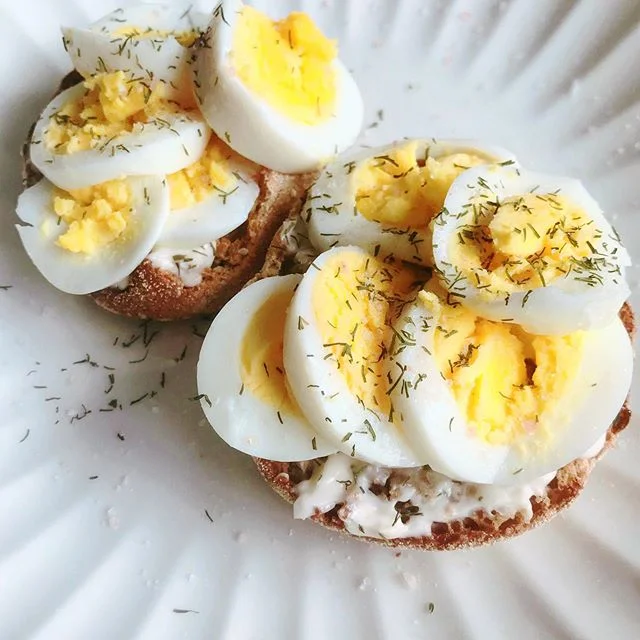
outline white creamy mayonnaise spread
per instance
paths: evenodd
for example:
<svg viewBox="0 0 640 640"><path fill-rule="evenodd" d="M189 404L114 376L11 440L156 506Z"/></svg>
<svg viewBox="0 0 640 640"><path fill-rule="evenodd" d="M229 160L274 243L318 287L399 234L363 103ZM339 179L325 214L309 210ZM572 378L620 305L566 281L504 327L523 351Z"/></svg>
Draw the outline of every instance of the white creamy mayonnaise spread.
<svg viewBox="0 0 640 640"><path fill-rule="evenodd" d="M295 220L289 219L284 222L280 231L280 236L286 250L290 255L295 266L291 271L304 273L309 266L319 254L310 242L305 222L298 216Z"/></svg>
<svg viewBox="0 0 640 640"><path fill-rule="evenodd" d="M410 469L390 469L360 462L340 453L328 457L326 461L318 466L311 477L296 486L297 498L293 506L295 518L306 519L317 513L326 513L341 504L338 514L350 534L382 538L398 538L430 535L432 523L445 523L470 517L477 511L496 512L508 519L520 511L528 521L533 515L531 498L544 496L547 486L555 476L553 472L524 484L504 486L457 482L426 467ZM606 442L606 433L580 457L584 459L593 458L601 452ZM388 491L378 494L370 489L385 487L389 481Z"/></svg>
<svg viewBox="0 0 640 640"><path fill-rule="evenodd" d="M129 275L116 283L112 285L112 288L115 288L121 290L126 290L129 286L130 282Z"/></svg>
<svg viewBox="0 0 640 640"><path fill-rule="evenodd" d="M411 469L391 469L359 462L341 453L328 456L325 463L317 468L311 478L298 484L296 488L298 497L294 505L294 518L305 519L316 513L324 513L342 504L338 514L350 534L382 538L398 538L430 535L432 523L463 519L482 509L488 512L495 511L508 518L521 511L529 520L533 515L530 498L544 495L547 486L555 476L554 472L525 484L508 486L474 484L457 482L426 467ZM384 487L391 476L388 499L385 494L377 495L371 491L371 487Z"/></svg>
<svg viewBox="0 0 640 640"><path fill-rule="evenodd" d="M171 273L180 278L185 287L194 287L202 283L202 275L205 269L211 267L215 258L215 242L193 249L185 251L168 248L156 248L149 254L148 259L155 268Z"/></svg>

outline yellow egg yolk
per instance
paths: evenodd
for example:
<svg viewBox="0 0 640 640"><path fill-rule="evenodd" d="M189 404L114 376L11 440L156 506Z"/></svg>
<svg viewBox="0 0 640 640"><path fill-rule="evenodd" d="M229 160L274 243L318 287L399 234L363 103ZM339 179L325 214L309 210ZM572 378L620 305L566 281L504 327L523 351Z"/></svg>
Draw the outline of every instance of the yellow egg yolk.
<svg viewBox="0 0 640 640"><path fill-rule="evenodd" d="M584 349L585 333L580 331L563 336L540 336L528 334L516 325L492 322L476 316L461 305L453 306L445 304L432 292L420 292L420 300L433 316L435 324L433 355L443 378L449 382L457 404L473 434L484 442L493 445L509 445L522 436L535 434L537 444L547 442L562 425L549 418L558 404L567 393L576 377Z"/></svg>
<svg viewBox="0 0 640 640"><path fill-rule="evenodd" d="M478 154L456 153L434 158L427 155L421 158L417 157L417 142L409 142L386 155L376 156L359 167L354 176L356 187L356 203L358 212L369 220L402 229L426 227L434 216L442 209L446 195L452 183L459 174L466 169L488 162L490 157Z"/></svg>
<svg viewBox="0 0 640 640"><path fill-rule="evenodd" d="M586 213L571 202L556 193L528 193L517 197L510 197L500 201L494 198L479 198L470 203L458 220L456 232L450 240L450 262L468 280L491 296L532 289L547 285L571 274L593 286L602 282L598 272L609 265L608 257L600 245L601 232Z"/></svg>
<svg viewBox="0 0 640 640"><path fill-rule="evenodd" d="M177 31L153 29L149 27L142 27L129 25L121 28L111 34L115 38L119 38L141 40L152 40L157 41L157 46L160 47L163 41L171 37L183 46L188 47L192 46L200 34L197 30L189 30Z"/></svg>
<svg viewBox="0 0 640 640"><path fill-rule="evenodd" d="M239 13L233 34L233 43L230 59L237 76L244 85L274 109L290 119L302 123L312 125L328 120L334 113L336 103L337 85L333 63L337 55L337 45L323 35L307 14L293 13L283 20L275 22L252 7L244 6Z"/></svg>
<svg viewBox="0 0 640 640"><path fill-rule="evenodd" d="M273 407L282 415L299 415L300 411L295 400L288 390L283 362L283 340L286 315L293 293L288 290L273 295L266 300L253 316L244 334L241 347L241 367L242 393L249 391L259 399Z"/></svg>
<svg viewBox="0 0 640 640"><path fill-rule="evenodd" d="M68 224L68 230L57 238L57 245L71 252L89 254L122 237L128 228L130 215L133 209L131 189L125 180L114 180L90 187L70 191L54 190L53 209L60 220Z"/></svg>
<svg viewBox="0 0 640 640"><path fill-rule="evenodd" d="M167 176L170 189L170 199L172 211L191 207L215 193L224 200L236 190L239 174L235 173L230 169L229 162L234 158L238 163L239 157L230 148L213 134L207 147L199 160L182 170Z"/></svg>
<svg viewBox="0 0 640 640"><path fill-rule="evenodd" d="M333 361L343 377L348 388L362 406L383 418L393 419L393 409L389 395L396 381L385 374L385 357L391 347L394 336L391 326L404 305L420 285L417 279L416 272L408 268L401 268L355 251L342 251L325 263L316 277L312 298L315 321L321 336L326 354L325 358ZM302 324L307 320L299 319Z"/></svg>
<svg viewBox="0 0 640 640"><path fill-rule="evenodd" d="M70 154L80 151L104 148L105 144L124 134L129 133L139 124L148 122L159 115L176 111L176 105L165 100L165 85L159 84L152 88L145 80L132 79L121 71L111 73L104 73L93 76L84 81L85 93L78 99L67 103L52 117L46 131L45 142L48 148L58 154Z"/></svg>

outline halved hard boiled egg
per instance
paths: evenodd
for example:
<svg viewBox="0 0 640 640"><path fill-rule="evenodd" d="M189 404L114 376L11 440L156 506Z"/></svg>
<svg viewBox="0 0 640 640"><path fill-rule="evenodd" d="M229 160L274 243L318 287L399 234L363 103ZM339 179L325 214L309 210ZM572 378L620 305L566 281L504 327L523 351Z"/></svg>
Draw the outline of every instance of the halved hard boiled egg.
<svg viewBox="0 0 640 640"><path fill-rule="evenodd" d="M514 164L515 158L510 152L496 147L488 147L470 140L434 140L418 139L397 142L393 144L355 152L335 160L325 167L310 192L302 215L308 224L310 241L321 252L334 246L357 245L374 253L421 264L432 264L431 235L429 223L442 208L449 189L456 177L469 168L484 164L499 163Z"/></svg>
<svg viewBox="0 0 640 640"><path fill-rule="evenodd" d="M143 176L117 180L70 192L62 191L45 179L23 192L18 199L17 214L24 224L16 227L29 256L42 275L57 288L70 294L87 294L115 284L130 274L144 259L155 243L169 214L169 190L165 179L160 176Z"/></svg>
<svg viewBox="0 0 640 640"><path fill-rule="evenodd" d="M321 254L306 272L293 298L286 322L284 345L284 364L291 390L300 407L315 430L340 450L357 459L392 467L408 467L426 463L415 455L400 424L390 393L396 383L396 371L387 376L386 355L393 340L392 324L403 304L415 294L415 275L408 269L401 270L376 258L358 247L339 247Z"/></svg>
<svg viewBox="0 0 640 640"><path fill-rule="evenodd" d="M243 224L247 219L257 199L260 189L256 180L257 167L236 154L216 136L212 136L207 147L199 160L180 171L168 176L171 198L171 214L168 218L157 243L157 247L167 247L186 250L204 245L220 238Z"/></svg>
<svg viewBox="0 0 640 640"><path fill-rule="evenodd" d="M30 148L31 161L47 179L63 189L76 189L130 175L168 174L181 170L200 158L209 140L210 130L197 112L179 111L164 99L162 87L152 89L143 81L131 80L122 72L96 76L61 93L46 108L35 126Z"/></svg>
<svg viewBox="0 0 640 640"><path fill-rule="evenodd" d="M214 12L210 25L194 55L193 72L196 98L207 121L216 133L240 154L268 168L287 173L310 171L351 145L359 133L363 117L363 102L355 81L338 58L336 43L325 37L305 13L293 13L283 20L275 21L239 0L223 0Z"/></svg>
<svg viewBox="0 0 640 640"><path fill-rule="evenodd" d="M77 71L86 78L105 72L123 71L136 77L141 77L154 86L159 82L164 84L168 95L175 98L191 100L191 82L188 70L188 61L190 55L189 48L206 28L210 16L178 4L141 3L116 10L86 28L62 27L63 43Z"/></svg>
<svg viewBox="0 0 640 640"><path fill-rule="evenodd" d="M289 391L283 363L283 334L288 306L301 278L298 274L263 279L248 286L235 296L215 318L205 338L199 358L197 374L198 388L204 413L215 430L228 444L245 453L278 461L291 461L304 460L333 453L338 449L314 430L301 412L295 400Z"/></svg>
<svg viewBox="0 0 640 640"><path fill-rule="evenodd" d="M631 263L629 255L599 206L579 181L526 171L517 167L475 167L459 176L449 190L444 208L433 222L433 250L437 272L450 297L490 320L519 323L528 332L543 334L565 334L581 329L601 328L613 322L622 304L630 293L623 270Z"/></svg>
<svg viewBox="0 0 640 640"><path fill-rule="evenodd" d="M392 360L402 372L403 384L395 387L393 400L403 419L403 428L417 454L437 471L457 480L481 483L511 484L525 482L551 472L580 457L605 435L624 402L630 388L633 356L629 336L618 317L602 328L588 332L578 331L562 336L536 336L515 325L488 321L460 305L448 305L432 291L425 291L404 311L395 328L398 339L391 353Z"/></svg>

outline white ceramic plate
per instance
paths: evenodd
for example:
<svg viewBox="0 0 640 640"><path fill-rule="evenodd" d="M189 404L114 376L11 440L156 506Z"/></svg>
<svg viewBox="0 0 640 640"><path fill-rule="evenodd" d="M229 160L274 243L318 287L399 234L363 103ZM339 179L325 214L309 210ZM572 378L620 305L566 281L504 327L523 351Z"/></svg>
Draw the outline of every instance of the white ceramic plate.
<svg viewBox="0 0 640 640"><path fill-rule="evenodd" d="M20 188L18 151L22 139L68 65L60 42L59 23L84 23L118 6L109 0L1 0L0 7L2 214L0 218L0 286L0 319L0 637L4 639L148 639L501 638L625 638L640 637L640 436L637 419L596 469L588 487L571 510L548 525L521 538L486 549L438 554L390 551L339 538L307 522L293 522L290 508L263 484L249 458L230 450L206 425L197 402L194 369L204 323L154 325L143 326L102 312L89 300L60 294L42 279L23 253L13 226L13 205ZM640 2L629 0L503 0L426 0L278 1L255 3L277 16L302 7L340 41L343 58L356 75L367 103L366 145L405 136L478 137L513 150L526 166L581 177L614 219L638 266L640 255ZM629 271L637 309L639 269Z"/></svg>

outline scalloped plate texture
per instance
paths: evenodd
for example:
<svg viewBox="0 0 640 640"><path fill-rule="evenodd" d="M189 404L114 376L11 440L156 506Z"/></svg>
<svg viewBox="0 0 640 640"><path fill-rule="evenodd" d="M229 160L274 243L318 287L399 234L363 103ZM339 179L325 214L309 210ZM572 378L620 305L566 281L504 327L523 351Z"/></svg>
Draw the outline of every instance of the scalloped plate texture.
<svg viewBox="0 0 640 640"><path fill-rule="evenodd" d="M250 458L227 447L205 422L195 395L195 366L206 322L142 323L110 316L86 298L68 296L50 287L29 262L13 229L15 201L20 190L20 143L70 65L61 46L59 24L86 24L119 6L112 1L26 0L0 3L2 209L0 239L0 635L1 639L134 639L515 638L640 638L640 436L637 417L599 465L573 507L548 525L513 540L482 549L447 553L399 552L360 543L292 519L291 509L262 482ZM640 2L633 0L402 0L264 0L253 4L277 17L296 9L306 11L340 44L342 57L362 88L367 108L363 145L409 136L476 138L512 149L526 167L580 177L612 218L636 262L629 272L635 306L640 310Z"/></svg>

